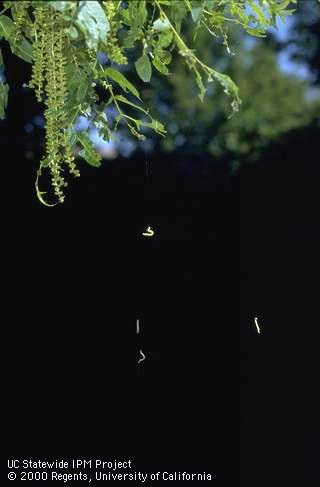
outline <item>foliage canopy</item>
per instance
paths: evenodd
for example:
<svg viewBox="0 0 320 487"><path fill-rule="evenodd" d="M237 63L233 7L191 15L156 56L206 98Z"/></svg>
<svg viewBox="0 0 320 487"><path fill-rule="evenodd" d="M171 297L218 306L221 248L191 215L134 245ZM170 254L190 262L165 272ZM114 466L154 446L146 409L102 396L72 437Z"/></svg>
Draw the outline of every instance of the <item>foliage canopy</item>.
<svg viewBox="0 0 320 487"><path fill-rule="evenodd" d="M97 167L101 164L101 157L95 150L86 130L76 131L74 125L79 115L89 118L104 139L110 141L119 124L125 124L131 133L140 140L144 139L146 131L151 129L161 136L167 134L164 125L153 117L148 109L144 106L134 80L124 74L125 64L134 66L136 74L144 83L149 83L154 70L168 77L176 57L180 56L188 70L193 75L199 94L199 99L203 101L210 83L216 82L231 99L231 115L238 111L240 103L238 87L230 77L209 65L199 58L196 50L190 47L185 35L186 20L191 19L195 47L201 30L207 31L230 51L230 28L235 24L252 36L263 37L270 26L276 27L278 18L283 19L293 11L288 6L296 1L283 0L139 0L75 1L4 1L0 16L0 37L9 43L12 52L26 62L32 64L32 74L27 86L33 90L38 101L45 104L46 151L38 169L36 181L37 194L42 203L51 206L44 198L45 193L39 190L38 181L44 168L49 171L56 202L64 202L66 182L65 169L77 178L80 174L74 154L76 147L80 148L79 155L91 165ZM9 89L2 75L0 83L0 117L4 119ZM106 107L112 107L113 116L107 116ZM1 68L4 61L0 52Z"/></svg>
<svg viewBox="0 0 320 487"><path fill-rule="evenodd" d="M246 37L235 31L232 36L235 55L226 55L221 45L208 46L208 36L204 33L198 36L197 42L198 54L227 71L237 82L242 100L241 108L235 116L228 120L229 107L227 98L222 95L220 87L212 84L208 87L205 103L194 97L194 84L192 79L188 78L185 66L180 62L176 62L172 69L172 76L163 79L159 78L152 81L153 91L140 89L143 97L165 124L167 128L166 138L150 137L146 150L171 152L198 157L206 154L213 157L212 162L223 163L230 174L246 163L257 161L270 143L288 131L308 126L316 115L318 104L315 99L308 98L310 84L305 80L299 79L292 74L284 73L279 66L277 54L272 40L259 39L247 46ZM133 147L141 144L132 141ZM190 124L190 120L196 120L195 124ZM121 144L117 146L121 153Z"/></svg>

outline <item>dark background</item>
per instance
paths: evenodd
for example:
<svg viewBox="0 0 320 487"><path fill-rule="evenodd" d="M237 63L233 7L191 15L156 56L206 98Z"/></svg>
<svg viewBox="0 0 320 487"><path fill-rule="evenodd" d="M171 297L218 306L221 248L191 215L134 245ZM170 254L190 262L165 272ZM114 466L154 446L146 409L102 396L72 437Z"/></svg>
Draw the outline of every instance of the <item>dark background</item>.
<svg viewBox="0 0 320 487"><path fill-rule="evenodd" d="M278 478L294 485L317 485L319 478L319 402L317 390L319 368L318 329L319 221L318 217L319 199L318 183L320 174L317 162L317 149L319 129L312 127L308 130L290 133L268 150L258 165L243 171L240 178L241 196L241 320L242 324L241 343L241 456L242 478L253 481L263 475L267 483ZM247 324L253 324L253 316L259 316L262 334L256 337Z"/></svg>
<svg viewBox="0 0 320 487"><path fill-rule="evenodd" d="M83 165L80 181L72 184L72 192L64 205L53 208L44 207L37 200L34 191L35 162L26 160L26 147L39 154L39 133L25 136L23 127L39 110L29 92L22 90L15 80L27 78L25 65L6 52L8 80L11 86L8 115L1 132L2 151L7 172L5 214L8 219L8 253L3 255L5 264L9 264L6 299L9 309L7 326L9 358L6 368L9 372L8 452L10 457L37 458L69 456L115 458L132 457L133 464L142 471L166 469L170 471L209 472L226 482L238 477L238 309L234 262L238 265L238 236L234 229L237 214L231 182L226 177L223 167L211 166L208 160L190 161L173 157L152 157L146 179L145 155L136 154L135 158L109 161L98 171ZM142 232L150 224L156 233L152 240L142 237ZM143 348L147 360L137 366L138 348ZM141 334L138 342L136 334L136 318L140 319Z"/></svg>
<svg viewBox="0 0 320 487"><path fill-rule="evenodd" d="M3 213L5 222L3 264L8 271L3 279L4 306L7 311L4 327L9 336L5 340L8 412L5 418L8 456L30 458L91 456L132 458L138 470L206 471L215 474L217 485L270 485L279 481L284 485L315 485L319 477L319 428L317 391L319 362L318 347L318 229L319 167L317 161L318 129L314 128L286 135L266 151L263 159L231 179L224 168L203 158L195 161L177 157L152 156L150 178L145 177L145 155L108 162L99 171L83 167L81 180L72 184L72 191L65 204L52 209L40 206L33 191L35 163L24 158L28 143L36 153L39 134L24 135L23 125L39 111L31 95L13 80L27 78L24 63L5 53L10 93L8 117L1 127L1 149L3 165ZM140 234L149 223L157 233L153 239L144 239ZM137 350L142 347L147 360L137 367ZM252 321L257 315L263 332L258 336ZM141 335L138 343L135 331L137 317L140 321Z"/></svg>

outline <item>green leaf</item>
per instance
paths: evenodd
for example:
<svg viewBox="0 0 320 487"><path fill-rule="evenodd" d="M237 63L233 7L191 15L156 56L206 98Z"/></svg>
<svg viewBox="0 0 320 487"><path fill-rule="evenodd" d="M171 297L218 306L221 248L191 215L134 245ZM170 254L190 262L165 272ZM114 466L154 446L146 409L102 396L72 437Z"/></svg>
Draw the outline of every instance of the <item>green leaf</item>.
<svg viewBox="0 0 320 487"><path fill-rule="evenodd" d="M51 1L50 4L51 7L56 10L61 12L70 10L76 7L76 4L72 2L68 1Z"/></svg>
<svg viewBox="0 0 320 487"><path fill-rule="evenodd" d="M160 34L158 39L157 44L159 47L164 48L168 47L171 43L173 38L173 32L171 31L167 31L169 32L164 32Z"/></svg>
<svg viewBox="0 0 320 487"><path fill-rule="evenodd" d="M79 67L69 58L69 61L66 65L66 73L68 93L68 97L65 106L65 110L67 114L67 124L72 125L83 106L86 102L88 97L87 96L89 92L92 79L88 76L87 71Z"/></svg>
<svg viewBox="0 0 320 487"><path fill-rule="evenodd" d="M81 104L84 100L88 91L89 87L89 81L86 72L80 68L76 69L72 65L73 70L74 70L70 79L68 83L68 90L69 92L78 104Z"/></svg>
<svg viewBox="0 0 320 487"><path fill-rule="evenodd" d="M110 29L110 25L105 13L98 1L80 1L75 22L76 24L83 33L85 37L88 48L93 49L97 51L100 42L105 43Z"/></svg>
<svg viewBox="0 0 320 487"><path fill-rule="evenodd" d="M106 76L110 78L121 86L121 87L125 92L129 91L130 92L136 97L140 100L141 100L140 95L138 91L126 77L120 72L114 69L110 68L106 68L103 72Z"/></svg>
<svg viewBox="0 0 320 487"><path fill-rule="evenodd" d="M252 36L255 37L261 38L265 38L266 36L266 35L263 30L258 28L254 28L246 27L246 32Z"/></svg>
<svg viewBox="0 0 320 487"><path fill-rule="evenodd" d="M104 111L100 111L95 117L94 122L94 126L98 129L98 133L100 137L101 137L106 141L108 142L113 139L113 134L108 124L108 120L105 112Z"/></svg>
<svg viewBox="0 0 320 487"><path fill-rule="evenodd" d="M156 68L159 72L165 75L169 75L169 71L166 65L161 61L159 57L155 57L152 59L152 63Z"/></svg>
<svg viewBox="0 0 320 487"><path fill-rule="evenodd" d="M140 30L138 29L130 29L130 30L122 34L122 44L124 48L130 48L134 46L135 41L139 38L140 34Z"/></svg>
<svg viewBox="0 0 320 487"><path fill-rule="evenodd" d="M141 27L144 25L147 19L148 13L146 7L146 1L144 0L140 0L139 3L138 7L137 16L135 20L135 23L139 25Z"/></svg>
<svg viewBox="0 0 320 487"><path fill-rule="evenodd" d="M72 147L76 144L77 140L77 132L72 128L71 128L67 130L67 138L68 142Z"/></svg>
<svg viewBox="0 0 320 487"><path fill-rule="evenodd" d="M18 43L14 43L14 38L15 28L14 23L11 18L1 14L0 19L0 38L3 37L9 42L12 52L25 61L31 63L32 61L32 44L23 37Z"/></svg>
<svg viewBox="0 0 320 487"><path fill-rule="evenodd" d="M158 55L162 63L166 64L170 64L172 60L172 54L168 51L163 50L158 53Z"/></svg>
<svg viewBox="0 0 320 487"><path fill-rule="evenodd" d="M202 77L197 69L194 67L193 69L195 73L196 77L197 78L195 78L200 92L199 95L200 100L203 102L207 90L206 89L203 82Z"/></svg>
<svg viewBox="0 0 320 487"><path fill-rule="evenodd" d="M208 82L212 81L212 77L216 79L224 89L224 92L228 95L232 97L232 100L231 104L233 111L233 113L238 111L241 103L241 100L239 96L239 89L238 87L229 76L218 72L214 70L212 70L212 74L213 75L209 76Z"/></svg>
<svg viewBox="0 0 320 487"><path fill-rule="evenodd" d="M205 2L201 0L193 0L192 5L191 15L194 22L197 23L200 19L202 15L203 11L205 7Z"/></svg>
<svg viewBox="0 0 320 487"><path fill-rule="evenodd" d="M213 10L216 5L216 0L206 0L205 3L205 7L210 10Z"/></svg>
<svg viewBox="0 0 320 487"><path fill-rule="evenodd" d="M13 35L14 33L14 24L12 20L12 19L5 15L1 15L0 18L0 33L1 39L3 36L6 40L10 41L10 39Z"/></svg>
<svg viewBox="0 0 320 487"><path fill-rule="evenodd" d="M167 32L162 32L159 36L157 44L160 47L167 47L171 44L173 37L173 33L171 30Z"/></svg>
<svg viewBox="0 0 320 487"><path fill-rule="evenodd" d="M186 19L187 10L185 5L183 1L179 0L171 0L170 7L170 21L172 17L172 19L175 25L177 31L180 32L181 24L182 20Z"/></svg>
<svg viewBox="0 0 320 487"><path fill-rule="evenodd" d="M126 32L121 33L122 41L122 45L126 48L133 47L136 40L141 38L142 32L143 27L147 19L148 13L146 8L146 4L145 0L136 0L128 2L128 8L124 8L120 9L121 15L124 20L124 24L128 25L131 28Z"/></svg>
<svg viewBox="0 0 320 487"><path fill-rule="evenodd" d="M8 96L9 88L8 84L3 82L0 79L0 118L2 121L5 117L5 111L7 107L8 100Z"/></svg>
<svg viewBox="0 0 320 487"><path fill-rule="evenodd" d="M102 159L100 154L98 154L88 136L86 132L78 132L77 134L77 138L83 148L79 153L79 156L83 157L89 165L96 167L100 167L101 165Z"/></svg>
<svg viewBox="0 0 320 487"><path fill-rule="evenodd" d="M127 18L127 24L131 26L133 30L134 29L141 29L145 23L147 19L148 13L146 7L146 0L137 0L128 2L128 8L124 9L125 15L126 20Z"/></svg>
<svg viewBox="0 0 320 487"><path fill-rule="evenodd" d="M157 133L164 136L166 133L166 131L163 124L158 121L159 120L152 119L152 122L147 122L141 121L141 125L152 129Z"/></svg>
<svg viewBox="0 0 320 487"><path fill-rule="evenodd" d="M144 113L150 120L152 121L148 122L142 120L138 120L136 119L132 120L136 125L139 130L141 125L147 127L151 128L161 135L164 135L166 132L163 125L158 121L152 118L148 111L147 111L143 108L133 103L123 96L121 95L117 95L116 94L115 99L132 107ZM119 122L124 116L123 114L119 114L116 118Z"/></svg>
<svg viewBox="0 0 320 487"><path fill-rule="evenodd" d="M137 105L126 98L122 95L116 95L115 98L117 100L127 104L136 109L143 112L149 116L148 112L144 109L141 106Z"/></svg>
<svg viewBox="0 0 320 487"><path fill-rule="evenodd" d="M148 55L144 54L135 62L135 67L138 74L141 79L145 82L150 82L151 77L152 73L152 66L150 61Z"/></svg>
<svg viewBox="0 0 320 487"><path fill-rule="evenodd" d="M71 25L67 31L69 35L70 39L74 40L78 38L79 36L79 34L77 28L75 26Z"/></svg>
<svg viewBox="0 0 320 487"><path fill-rule="evenodd" d="M250 2L250 5L252 9L255 13L259 22L263 27L267 27L268 23L264 12L255 2Z"/></svg>

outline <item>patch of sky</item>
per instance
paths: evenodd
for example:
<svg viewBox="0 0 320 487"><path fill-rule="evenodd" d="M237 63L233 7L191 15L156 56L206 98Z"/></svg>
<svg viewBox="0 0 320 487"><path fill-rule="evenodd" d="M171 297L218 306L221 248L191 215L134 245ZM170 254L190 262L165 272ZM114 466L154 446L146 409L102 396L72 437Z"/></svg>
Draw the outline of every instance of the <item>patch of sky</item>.
<svg viewBox="0 0 320 487"><path fill-rule="evenodd" d="M100 152L102 156L107 158L111 158L115 157L115 153L117 150L117 144L113 141L107 141L99 134L99 130L93 124L93 120L89 117L83 116L79 116L76 122L73 126L74 129L79 132L84 131L88 131L88 136L91 141L94 145L96 149ZM110 109L105 112L108 113L108 119L111 120L114 115L113 111L114 110Z"/></svg>
<svg viewBox="0 0 320 487"><path fill-rule="evenodd" d="M278 64L281 71L287 74L293 75L301 79L306 80L310 80L311 76L310 70L306 64L295 62L291 60L291 47L286 47L279 52L278 57ZM287 17L285 21L280 20L282 19L277 19L277 28L272 27L268 30L280 43L284 43L289 40L290 36L290 32L292 28L293 24L293 20L291 17Z"/></svg>
<svg viewBox="0 0 320 487"><path fill-rule="evenodd" d="M102 65L103 65L107 64L108 60L108 57L106 53L99 51L97 55L98 62Z"/></svg>
<svg viewBox="0 0 320 487"><path fill-rule="evenodd" d="M80 131L87 130L91 122L87 117L83 116L79 116L75 124L74 123L74 128L76 131Z"/></svg>
<svg viewBox="0 0 320 487"><path fill-rule="evenodd" d="M306 64L296 62L292 61L291 57L292 47L287 46L281 49L278 54L277 58L279 68L283 73L291 75L307 81L311 79L311 73ZM278 18L277 21L277 28L271 27L266 31L274 36L276 40L280 43L284 43L290 39L290 32L292 28L293 24L293 20L291 17L287 17L284 21ZM249 50L254 46L257 41L256 37L247 36L244 41L245 47Z"/></svg>
<svg viewBox="0 0 320 487"><path fill-rule="evenodd" d="M128 137L119 133L118 134L116 144L118 149L122 156L126 157L130 157L136 149L137 147L137 143L132 140L128 139Z"/></svg>
<svg viewBox="0 0 320 487"><path fill-rule="evenodd" d="M114 141L107 141L100 135L98 129L92 127L89 131L89 137L92 142L96 147L100 147L104 149L102 150L114 149L115 145Z"/></svg>

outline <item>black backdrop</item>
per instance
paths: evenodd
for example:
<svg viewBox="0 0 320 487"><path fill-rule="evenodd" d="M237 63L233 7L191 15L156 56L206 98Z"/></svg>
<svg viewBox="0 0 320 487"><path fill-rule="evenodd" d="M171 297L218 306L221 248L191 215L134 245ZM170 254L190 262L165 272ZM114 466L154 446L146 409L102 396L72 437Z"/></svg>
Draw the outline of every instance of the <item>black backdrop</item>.
<svg viewBox="0 0 320 487"><path fill-rule="evenodd" d="M231 319L238 307L231 296L235 281L230 275L231 263L237 250L236 241L225 237L233 231L232 188L219 165L211 166L210 161L152 156L147 179L145 169L145 156L139 153L131 160L106 161L103 168L96 170L83 166L80 181L73 183L71 193L65 204L54 208L43 207L37 202L33 189L40 132L25 136L24 126L39 110L29 92L21 89L20 80L26 81L25 66L6 52L7 75L11 88L7 120L3 124L1 138L7 176L5 210L8 223L8 252L3 259L9 266L6 304L9 308L7 328L9 332L8 437L10 455L35 458L73 456L131 457L142 471L169 469L173 471L207 472L224 479L237 478L238 466L237 319ZM156 235L149 240L140 234L150 224ZM143 348L147 360L137 366L138 348ZM35 161L28 161L25 156L27 150L35 152ZM136 319L140 320L141 332L137 341Z"/></svg>
<svg viewBox="0 0 320 487"><path fill-rule="evenodd" d="M303 131L295 131L286 135L267 150L258 165L245 168L240 176L241 238L241 422L241 477L250 483L261 476L267 484L281 480L286 485L318 485L320 479L318 466L320 454L319 441L320 433L318 388L319 364L319 318L318 314L319 292L319 182L320 174L318 160L319 129L316 125ZM258 337L249 326L258 315L263 332Z"/></svg>
<svg viewBox="0 0 320 487"><path fill-rule="evenodd" d="M319 360L317 339L318 203L317 129L290 136L271 148L258 165L244 169L240 177L228 180L225 168L204 158L152 155L150 177L146 180L144 155L138 154L131 160L106 161L100 170L82 167L82 177L72 185L66 203L50 210L37 203L33 188L40 133L25 135L24 126L39 110L30 94L18 84L28 78L25 65L4 52L11 92L7 119L1 126L4 201L3 212L4 229L3 278L6 341L7 401L8 456L38 458L72 456L130 457L142 471L163 469L213 472L217 485L266 485L279 480L295 485L311 485L319 477L317 468L319 428L316 395ZM141 232L149 223L157 233L153 239L142 238ZM146 361L137 367L137 350L141 347L146 355ZM252 321L258 315L263 332L258 336ZM26 148L35 152L35 162L25 159ZM137 317L141 327L139 342L135 333Z"/></svg>

